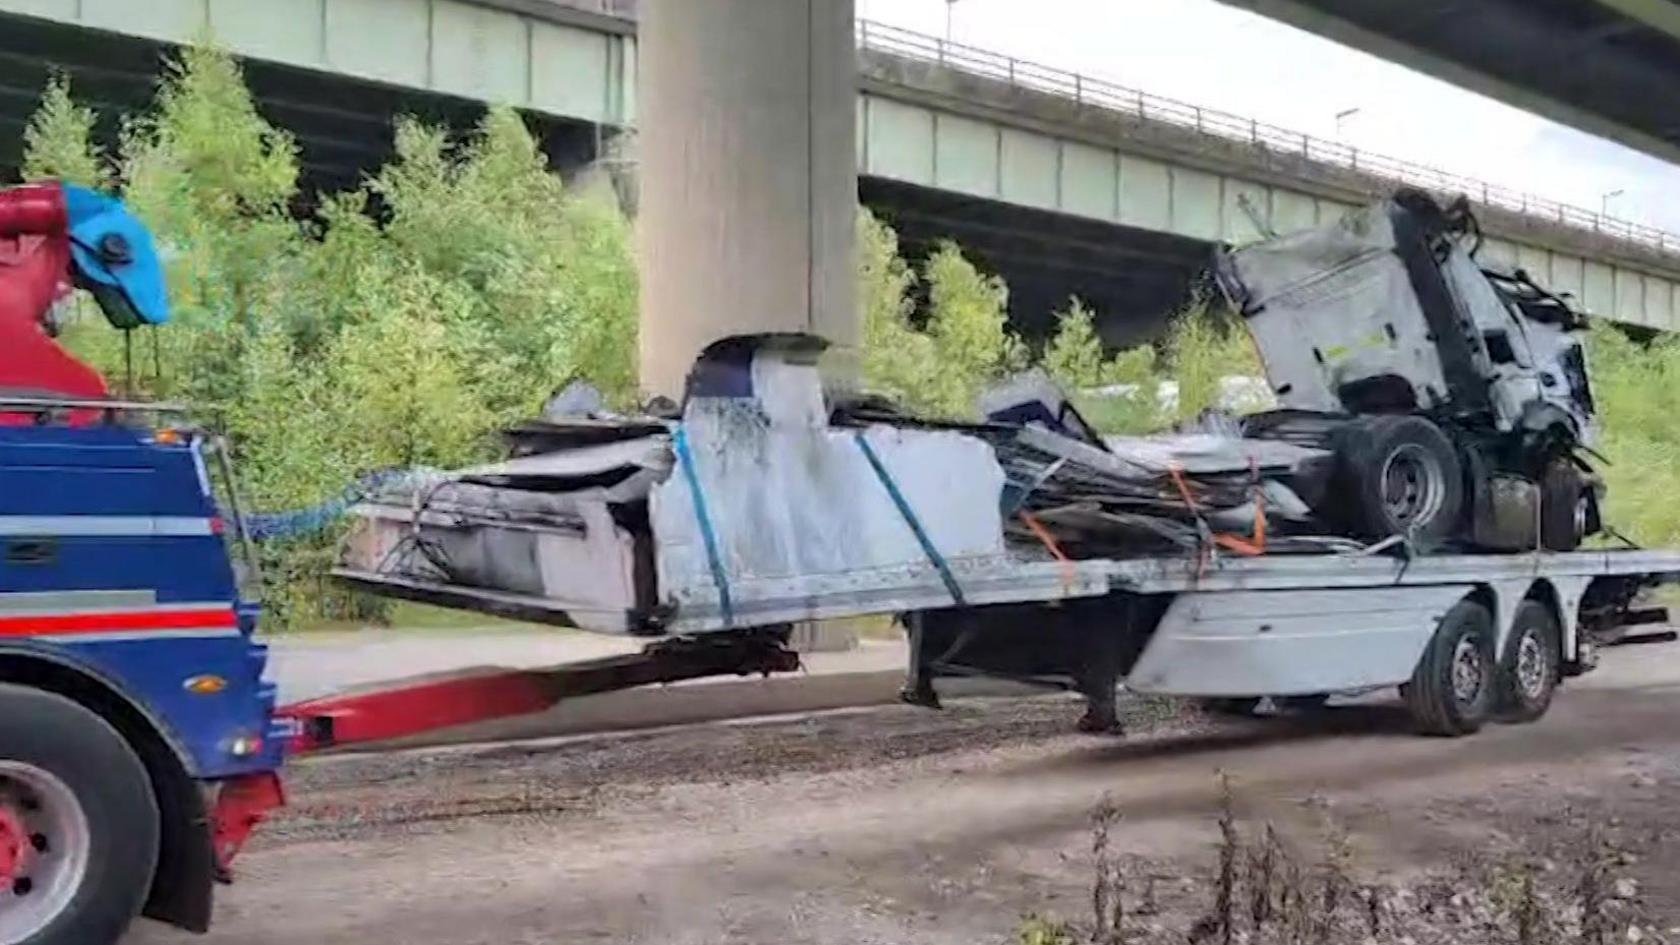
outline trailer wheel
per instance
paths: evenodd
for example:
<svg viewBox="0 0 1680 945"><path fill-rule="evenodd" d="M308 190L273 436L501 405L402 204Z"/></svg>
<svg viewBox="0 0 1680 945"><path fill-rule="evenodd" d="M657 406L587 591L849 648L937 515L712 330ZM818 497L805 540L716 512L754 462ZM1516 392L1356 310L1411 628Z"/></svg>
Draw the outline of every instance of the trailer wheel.
<svg viewBox="0 0 1680 945"><path fill-rule="evenodd" d="M1543 716L1550 706L1560 677L1561 655L1561 628L1552 610L1540 601L1526 599L1518 607L1499 670L1500 711L1505 719L1516 722L1531 722Z"/></svg>
<svg viewBox="0 0 1680 945"><path fill-rule="evenodd" d="M1343 434L1337 451L1353 499L1347 510L1350 528L1360 536L1374 541L1401 534L1427 550L1449 541L1460 524L1465 496L1462 466L1452 443L1434 423L1424 417L1409 415L1387 415L1367 418L1350 425Z"/></svg>
<svg viewBox="0 0 1680 945"><path fill-rule="evenodd" d="M116 941L138 913L151 883L159 848L159 813L144 765L114 728L89 710L59 695L16 685L0 684L0 942L14 945L107 945Z"/></svg>
<svg viewBox="0 0 1680 945"><path fill-rule="evenodd" d="M1418 726L1426 734L1449 736L1468 735L1478 730L1492 717L1496 704L1496 662L1493 652L1493 621L1487 607L1468 599L1456 603L1442 618L1409 683L1401 689L1406 703Z"/></svg>
<svg viewBox="0 0 1680 945"><path fill-rule="evenodd" d="M1541 512L1540 516L1541 542L1545 549L1555 551L1571 551L1578 548L1589 532L1589 523L1592 517L1592 494L1578 469L1566 460L1556 460L1547 468L1540 484Z"/></svg>

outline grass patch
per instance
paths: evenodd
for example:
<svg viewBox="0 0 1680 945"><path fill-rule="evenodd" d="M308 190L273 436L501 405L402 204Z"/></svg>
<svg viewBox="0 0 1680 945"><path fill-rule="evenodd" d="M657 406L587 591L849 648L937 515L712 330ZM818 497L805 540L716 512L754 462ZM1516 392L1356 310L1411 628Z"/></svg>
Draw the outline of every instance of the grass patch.
<svg viewBox="0 0 1680 945"><path fill-rule="evenodd" d="M319 621L286 629L286 633L349 633L369 631L446 635L464 632L497 633L561 633L580 632L572 628L510 620L475 612L459 610L400 600L391 607L388 623L344 618Z"/></svg>

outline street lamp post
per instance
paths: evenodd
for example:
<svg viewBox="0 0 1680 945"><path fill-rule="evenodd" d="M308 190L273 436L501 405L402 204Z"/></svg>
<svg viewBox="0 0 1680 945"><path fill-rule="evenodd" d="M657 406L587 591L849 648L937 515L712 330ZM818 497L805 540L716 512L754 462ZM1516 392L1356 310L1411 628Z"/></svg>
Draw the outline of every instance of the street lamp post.
<svg viewBox="0 0 1680 945"><path fill-rule="evenodd" d="M1344 131L1345 123L1350 119L1356 116L1361 112L1361 108L1356 106L1337 112L1334 117L1336 137L1339 139L1344 139Z"/></svg>
<svg viewBox="0 0 1680 945"><path fill-rule="evenodd" d="M1618 188L1601 194L1600 211L1600 217L1608 217L1608 205L1610 200L1624 195L1626 189Z"/></svg>

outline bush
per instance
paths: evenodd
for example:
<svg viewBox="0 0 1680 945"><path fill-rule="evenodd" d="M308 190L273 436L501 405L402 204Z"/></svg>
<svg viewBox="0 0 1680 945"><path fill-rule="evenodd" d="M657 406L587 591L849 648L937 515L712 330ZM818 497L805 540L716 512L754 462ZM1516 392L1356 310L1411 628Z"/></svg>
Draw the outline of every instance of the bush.
<svg viewBox="0 0 1680 945"><path fill-rule="evenodd" d="M1588 362L1597 409L1599 440L1597 448L1608 462L1596 464L1607 485L1605 521L1640 544L1656 546L1680 544L1680 507L1654 499L1680 492L1680 340L1668 335L1648 345L1637 344L1616 327L1602 321L1594 324L1588 339Z"/></svg>

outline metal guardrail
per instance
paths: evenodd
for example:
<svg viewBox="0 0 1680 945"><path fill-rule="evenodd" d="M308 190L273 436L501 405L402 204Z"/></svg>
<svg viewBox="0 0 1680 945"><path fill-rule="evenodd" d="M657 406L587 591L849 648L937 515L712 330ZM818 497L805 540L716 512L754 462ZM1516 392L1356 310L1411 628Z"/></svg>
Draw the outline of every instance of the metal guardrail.
<svg viewBox="0 0 1680 945"><path fill-rule="evenodd" d="M1661 250L1680 253L1680 235L1418 164L1408 162L1226 112L1188 104L1068 70L1048 66L871 21L857 21L858 47L925 61L1088 105L1179 127L1282 154L1292 155L1445 194L1464 194L1483 204Z"/></svg>

